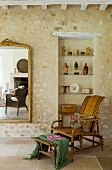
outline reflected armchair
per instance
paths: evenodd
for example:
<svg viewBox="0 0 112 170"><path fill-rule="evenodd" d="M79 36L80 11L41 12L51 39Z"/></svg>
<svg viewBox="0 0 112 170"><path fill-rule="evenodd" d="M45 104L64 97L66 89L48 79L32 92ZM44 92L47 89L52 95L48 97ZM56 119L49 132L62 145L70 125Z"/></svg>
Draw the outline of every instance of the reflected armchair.
<svg viewBox="0 0 112 170"><path fill-rule="evenodd" d="M19 113L19 108L22 107L26 107L27 111L28 109L28 108L26 104L26 97L28 93L28 89L27 88L21 89L19 89L19 88L15 90L15 95L12 96L11 94L7 94L6 97L6 102L5 113L7 113L7 107L16 107L17 109L17 117Z"/></svg>

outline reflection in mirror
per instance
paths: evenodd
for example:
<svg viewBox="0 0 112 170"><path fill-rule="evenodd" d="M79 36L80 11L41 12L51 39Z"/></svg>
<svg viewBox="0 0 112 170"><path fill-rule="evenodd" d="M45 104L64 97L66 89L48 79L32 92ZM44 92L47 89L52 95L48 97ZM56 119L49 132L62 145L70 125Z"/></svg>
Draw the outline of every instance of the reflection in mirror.
<svg viewBox="0 0 112 170"><path fill-rule="evenodd" d="M7 39L6 39L0 43L0 122L30 122L31 118L31 64L30 47L26 45L13 42Z"/></svg>

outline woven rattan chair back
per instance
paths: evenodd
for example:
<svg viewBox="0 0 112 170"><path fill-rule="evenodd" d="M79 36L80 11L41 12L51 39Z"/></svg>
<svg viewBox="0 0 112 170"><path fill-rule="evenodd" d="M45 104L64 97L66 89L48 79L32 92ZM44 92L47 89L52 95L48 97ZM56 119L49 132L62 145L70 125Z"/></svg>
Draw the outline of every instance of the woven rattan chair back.
<svg viewBox="0 0 112 170"><path fill-rule="evenodd" d="M83 114L87 116L93 116L98 117L99 112L99 108L101 103L105 97L96 95L94 96L87 96L84 100L81 106L80 110L80 114Z"/></svg>

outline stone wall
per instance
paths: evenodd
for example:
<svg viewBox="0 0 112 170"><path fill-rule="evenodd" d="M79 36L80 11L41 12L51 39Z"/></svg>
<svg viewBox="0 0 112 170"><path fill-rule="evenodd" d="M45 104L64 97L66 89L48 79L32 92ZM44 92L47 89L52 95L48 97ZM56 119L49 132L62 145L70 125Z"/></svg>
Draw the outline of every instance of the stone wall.
<svg viewBox="0 0 112 170"><path fill-rule="evenodd" d="M51 122L57 118L58 92L58 38L51 35L53 31L58 31L95 32L100 32L104 35L102 37L96 40L97 46L96 50L95 63L95 74L94 78L95 94L104 95L105 99L100 110L101 110L100 116L101 118L100 129L102 133L105 137L112 137L112 77L112 62L111 58L112 54L112 12L108 10L104 11L93 10L81 11L77 9L70 8L65 11L60 10L57 5L56 9L53 7L46 10L39 9L39 7L29 7L28 10L23 10L19 7L10 7L8 10L4 11L0 8L0 42L6 38L17 42L26 44L32 47L32 103L33 107L32 114L32 123L0 123L0 136L26 136L37 135L41 133L48 132L50 128Z"/></svg>

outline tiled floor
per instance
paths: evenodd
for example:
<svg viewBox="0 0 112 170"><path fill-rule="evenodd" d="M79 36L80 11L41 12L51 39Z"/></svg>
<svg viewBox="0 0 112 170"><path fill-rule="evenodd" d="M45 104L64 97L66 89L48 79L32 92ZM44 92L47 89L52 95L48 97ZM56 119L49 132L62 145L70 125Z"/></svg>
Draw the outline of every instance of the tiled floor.
<svg viewBox="0 0 112 170"><path fill-rule="evenodd" d="M25 107L19 109L19 114L17 117L17 108L12 107L8 107L7 110L7 115L5 112L5 107L0 107L0 119L8 119L13 120L14 119L19 120L23 119L21 120L28 120L28 112Z"/></svg>
<svg viewBox="0 0 112 170"><path fill-rule="evenodd" d="M54 160L51 158L46 157L38 161L37 158L30 160L24 160L23 158L27 157L34 149L35 147L35 142L30 138L24 138L26 137L20 138L12 138L6 137L8 138L0 138L0 170L25 170L23 169L32 170L47 170L47 169L51 170L55 170L54 165ZM105 139L104 142L105 143L104 147L104 151L101 151L100 147L95 147L90 149L86 149L82 151L76 152L75 151L74 158L74 162L61 169L66 170L112 170L112 139ZM88 143L84 144L87 145L87 144Z"/></svg>

